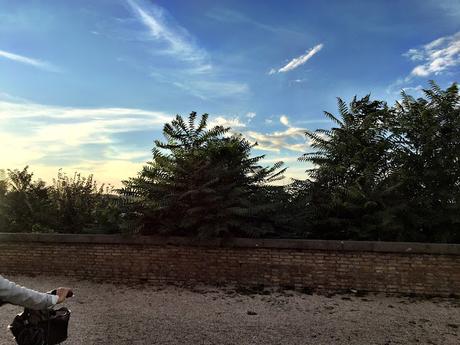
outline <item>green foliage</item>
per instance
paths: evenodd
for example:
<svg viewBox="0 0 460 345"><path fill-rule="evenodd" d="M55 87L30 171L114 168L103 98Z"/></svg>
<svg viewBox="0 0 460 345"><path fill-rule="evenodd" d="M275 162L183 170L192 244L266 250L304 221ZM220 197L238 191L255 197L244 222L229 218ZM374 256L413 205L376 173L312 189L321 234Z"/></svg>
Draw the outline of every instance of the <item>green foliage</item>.
<svg viewBox="0 0 460 345"><path fill-rule="evenodd" d="M4 232L61 232L68 233L101 232L105 233L118 231L118 211L111 188L98 187L91 175L86 178L76 173L72 179L68 177L60 171L52 186L46 186L42 180L33 181L33 173L28 172L28 166L21 170L8 170L8 175L6 179L0 180L0 229Z"/></svg>
<svg viewBox="0 0 460 345"><path fill-rule="evenodd" d="M309 224L306 236L329 239L349 239L425 241L460 241L460 209L459 205L460 187L460 120L458 87L454 85L444 91L432 82L432 88L424 91L427 99L415 99L403 93L401 102L391 109L383 102L371 101L369 95L360 100L354 98L349 107L339 98L339 117L326 113L338 126L331 129L305 133L312 143L314 151L305 154L301 160L313 163L315 168L309 170L310 178L304 183L308 194L304 199L307 206Z"/></svg>
<svg viewBox="0 0 460 345"><path fill-rule="evenodd" d="M146 234L155 233L196 236L259 236L275 233L273 215L276 209L276 204L267 202L261 196L264 192L265 184L281 178L285 169L280 170L282 163L278 163L271 167L263 167L257 164L264 156L250 157L251 145L239 135L228 136L229 128L217 126L207 130L207 113L202 116L197 127L195 123L196 113L192 111L187 122L179 115L169 124L165 124L163 132L166 142L155 141L153 152L153 160L146 165L136 178L125 181L120 193L124 197L125 215L129 230Z"/></svg>
<svg viewBox="0 0 460 345"><path fill-rule="evenodd" d="M124 187L114 192L111 187L98 186L91 175L83 178L79 173L70 178L60 171L50 187L40 180L34 181L29 169L0 171L0 227L2 231L23 232L113 233L121 231L131 233L180 235L203 237L248 236L304 238L436 242L460 242L460 96L456 83L444 91L432 81L423 98L416 99L402 92L401 101L390 107L384 102L372 100L369 95L360 99L354 98L349 105L338 98L339 115L325 112L325 117L332 121L333 128L305 132L312 149L299 159L313 165L306 180L295 180L287 186L277 186L272 183L282 178L285 170L281 161L268 168L259 165L263 156L251 157L252 145L240 135L230 133L230 129L221 126L207 127L208 114L198 119L195 111L185 120L179 115L163 129L164 141L154 140L153 157L134 178L124 181Z"/></svg>
<svg viewBox="0 0 460 345"><path fill-rule="evenodd" d="M69 233L92 232L99 232L116 231L116 220L118 211L115 208L114 197L111 187L102 185L98 187L97 183L93 180L93 176L83 177L79 173L75 173L73 177L69 177L59 170L57 178L53 179L53 184L49 190L49 196L54 206L56 214L56 221L59 226L59 232Z"/></svg>
<svg viewBox="0 0 460 345"><path fill-rule="evenodd" d="M8 170L8 178L2 181L2 201L0 205L0 215L1 219L0 224L12 232L27 232L31 230L34 224L43 224L44 227L48 227L50 221L49 217L51 206L51 202L48 196L48 190L43 181L32 181L33 173L28 172L28 166L21 170Z"/></svg>
<svg viewBox="0 0 460 345"><path fill-rule="evenodd" d="M460 242L460 97L458 87L454 84L445 90L441 90L435 83L431 81L431 88L424 91L426 99L422 98L416 100L402 92L402 101L396 105L391 128L395 138L394 152L395 172L401 184L398 197L406 202L405 212L399 219L406 229L411 229L410 239L422 241L453 241Z"/></svg>

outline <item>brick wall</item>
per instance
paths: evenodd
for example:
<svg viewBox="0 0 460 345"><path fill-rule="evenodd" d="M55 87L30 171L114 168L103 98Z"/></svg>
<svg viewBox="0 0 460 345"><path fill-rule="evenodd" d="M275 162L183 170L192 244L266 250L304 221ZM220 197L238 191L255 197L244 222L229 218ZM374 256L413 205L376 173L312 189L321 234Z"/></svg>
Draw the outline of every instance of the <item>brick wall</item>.
<svg viewBox="0 0 460 345"><path fill-rule="evenodd" d="M370 242L291 240L266 240L234 239L230 241L213 240L201 241L181 238L130 237L101 235L0 234L0 274L36 274L65 275L85 279L120 282L238 284L245 285L288 286L293 287L332 290L353 289L371 291L445 295L460 294L460 245Z"/></svg>

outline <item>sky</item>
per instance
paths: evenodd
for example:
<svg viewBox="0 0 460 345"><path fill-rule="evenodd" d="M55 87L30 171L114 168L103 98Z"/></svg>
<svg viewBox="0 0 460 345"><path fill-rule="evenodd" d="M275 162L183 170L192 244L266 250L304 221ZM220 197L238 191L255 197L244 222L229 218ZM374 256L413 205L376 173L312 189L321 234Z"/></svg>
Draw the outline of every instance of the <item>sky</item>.
<svg viewBox="0 0 460 345"><path fill-rule="evenodd" d="M187 116L192 111L209 114L210 125L225 125L242 134L252 143L258 142L253 155L265 155L263 165L269 165L281 159L288 168L284 184L292 178L306 179L307 164L297 161L302 154L311 150L304 134L305 129L330 128L333 124L323 115L323 111L337 112L337 96L349 102L354 95L361 97L370 93L373 98L395 103L402 89L418 98L431 78L444 88L460 79L460 2L456 0L281 1L269 0L238 1L184 0L126 0L30 1L0 0L0 169L21 169L28 164L35 177L50 181L61 167L69 176L77 171L85 175L92 173L97 181L120 186L120 181L134 176L150 158L154 139L162 139L162 126L177 114Z"/></svg>

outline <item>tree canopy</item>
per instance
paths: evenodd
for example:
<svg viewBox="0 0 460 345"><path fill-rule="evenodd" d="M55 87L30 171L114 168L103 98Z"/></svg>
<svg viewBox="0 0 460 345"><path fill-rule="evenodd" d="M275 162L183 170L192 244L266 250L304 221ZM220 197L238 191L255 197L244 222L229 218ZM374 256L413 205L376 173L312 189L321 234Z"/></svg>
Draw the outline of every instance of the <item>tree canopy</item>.
<svg viewBox="0 0 460 345"><path fill-rule="evenodd" d="M457 84L442 91L435 83L431 83L431 88L424 91L426 98L414 99L403 92L401 102L390 108L383 102L370 100L370 95L360 99L354 98L348 107L340 98L338 104L340 115L336 117L330 113L324 112L337 126L326 130L307 131L306 136L311 139L313 151L303 155L300 159L314 164L314 168L308 171L310 176L306 184L308 198L305 203L308 214L308 236L319 238L449 242L460 240L460 208L459 204L460 190L460 99Z"/></svg>
<svg viewBox="0 0 460 345"><path fill-rule="evenodd" d="M164 233L180 235L215 236L243 235L250 236L258 236L276 232L273 221L273 212L276 207L275 203L263 202L259 195L265 193L265 185L282 177L284 170L280 162L271 167L262 167L258 163L264 156L250 157L251 144L240 135L229 135L230 128L219 126L207 129L207 114L202 115L198 125L195 125L197 114L192 111L187 122L179 115L169 124L165 125L163 131L166 142L156 141L153 150L153 160L147 163L137 177L125 181L120 193L124 198L127 211L124 216L133 221L130 228L143 233Z"/></svg>
<svg viewBox="0 0 460 345"><path fill-rule="evenodd" d="M330 128L305 131L310 147L299 159L310 165L303 178L281 186L273 183L283 178L286 169L281 161L269 167L260 164L264 156L252 156L251 151L257 143L251 144L242 135L222 126L208 127L208 114L198 117L193 111L186 120L179 115L163 128L164 141L155 140L151 159L137 175L123 182L123 187L117 190L97 185L92 176L84 177L77 173L71 178L61 172L49 187L42 180L33 180L33 175L28 169L0 171L0 231L10 231L110 233L122 231L132 233L211 237L241 236L396 241L443 242L460 243L460 94L456 83L444 90L432 81L419 99L402 92L400 101L391 106L368 95L362 98L354 97L349 104L338 98L338 115L327 112L323 114L332 122Z"/></svg>

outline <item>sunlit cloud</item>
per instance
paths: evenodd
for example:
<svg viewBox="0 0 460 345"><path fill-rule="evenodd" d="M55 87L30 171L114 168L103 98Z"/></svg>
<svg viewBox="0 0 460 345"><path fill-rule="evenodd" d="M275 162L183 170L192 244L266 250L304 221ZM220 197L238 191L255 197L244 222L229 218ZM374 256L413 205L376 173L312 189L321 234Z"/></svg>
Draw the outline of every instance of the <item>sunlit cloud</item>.
<svg viewBox="0 0 460 345"><path fill-rule="evenodd" d="M4 145L0 145L1 168L21 168L27 165L39 170L43 179L48 180L54 176L59 168L78 170L84 173L93 173L112 183L136 174L135 167L140 168L142 163L150 157L150 147L146 147L144 152L137 146L121 140L116 136L125 133L135 133L139 131L160 131L165 123L171 121L173 117L164 113L139 109L123 108L79 108L52 106L40 104L23 102L17 102L7 99L0 102L0 142ZM92 150L97 147L97 155L92 154Z"/></svg>
<svg viewBox="0 0 460 345"><path fill-rule="evenodd" d="M403 55L416 62L421 62L421 64L415 66L409 76L420 77L426 77L432 75L436 75L449 70L459 65L460 65L460 32L459 32L451 36L447 36L439 38L427 44L420 48L416 48L411 49Z"/></svg>
<svg viewBox="0 0 460 345"><path fill-rule="evenodd" d="M240 121L239 117L228 118L223 116L216 116L218 117L213 117L209 122L209 126L211 127L216 126L231 127L232 131L234 129L240 129L246 127L246 124Z"/></svg>
<svg viewBox="0 0 460 345"><path fill-rule="evenodd" d="M304 54L298 57L292 59L291 61L281 68L277 70L272 68L269 72L270 76L272 74L279 73L283 73L291 71L299 67L304 64L320 51L323 47L323 44L318 44L312 48Z"/></svg>
<svg viewBox="0 0 460 345"><path fill-rule="evenodd" d="M60 69L53 65L47 62L40 60L13 53L2 50L0 50L0 58L4 58L12 61L28 65L40 69L52 72L60 72Z"/></svg>
<svg viewBox="0 0 460 345"><path fill-rule="evenodd" d="M460 31L453 35L441 37L430 42L419 48L412 48L403 54L403 56L418 64L414 67L410 73L404 77L399 78L394 82L389 85L386 89L386 93L393 95L399 95L401 91L405 91L414 92L420 94L422 87L414 83L416 79L422 77L428 77L452 71L455 68L460 65Z"/></svg>
<svg viewBox="0 0 460 345"><path fill-rule="evenodd" d="M82 108L56 106L27 102L2 93L0 100L0 142L7 144L0 146L1 168L20 169L27 165L40 177L47 181L55 177L59 168L70 174L77 171L87 175L93 173L99 182L107 182L119 187L122 180L136 175L143 163L151 158L150 147L141 147L120 139L120 135L151 130L159 135L164 124L172 120L173 116L161 112L132 108ZM231 128L231 134L240 133L248 140L253 143L257 142L256 150L280 153L292 152L292 157L285 153L282 160L295 166L298 155L307 151L309 145L302 128L292 127L286 114L280 117L280 122L288 127L284 130L264 133L249 129L251 120L257 115L253 112L248 112L241 116L211 116L208 123L209 127L220 125ZM289 170L285 176L292 177Z"/></svg>
<svg viewBox="0 0 460 345"><path fill-rule="evenodd" d="M283 131L277 131L269 133L263 133L255 131L244 131L243 134L249 141L258 143L257 150L279 152L282 150L286 150L304 153L309 148L309 144L305 136L305 129L293 127L290 127Z"/></svg>
<svg viewBox="0 0 460 345"><path fill-rule="evenodd" d="M156 123L160 123L169 119L169 116L161 112L151 111L133 108L82 108L55 106L51 106L34 103L24 102L14 102L7 100L2 100L0 96L0 120L5 119L32 118L44 117L58 119L98 119L135 116L143 116L149 119L154 119Z"/></svg>

